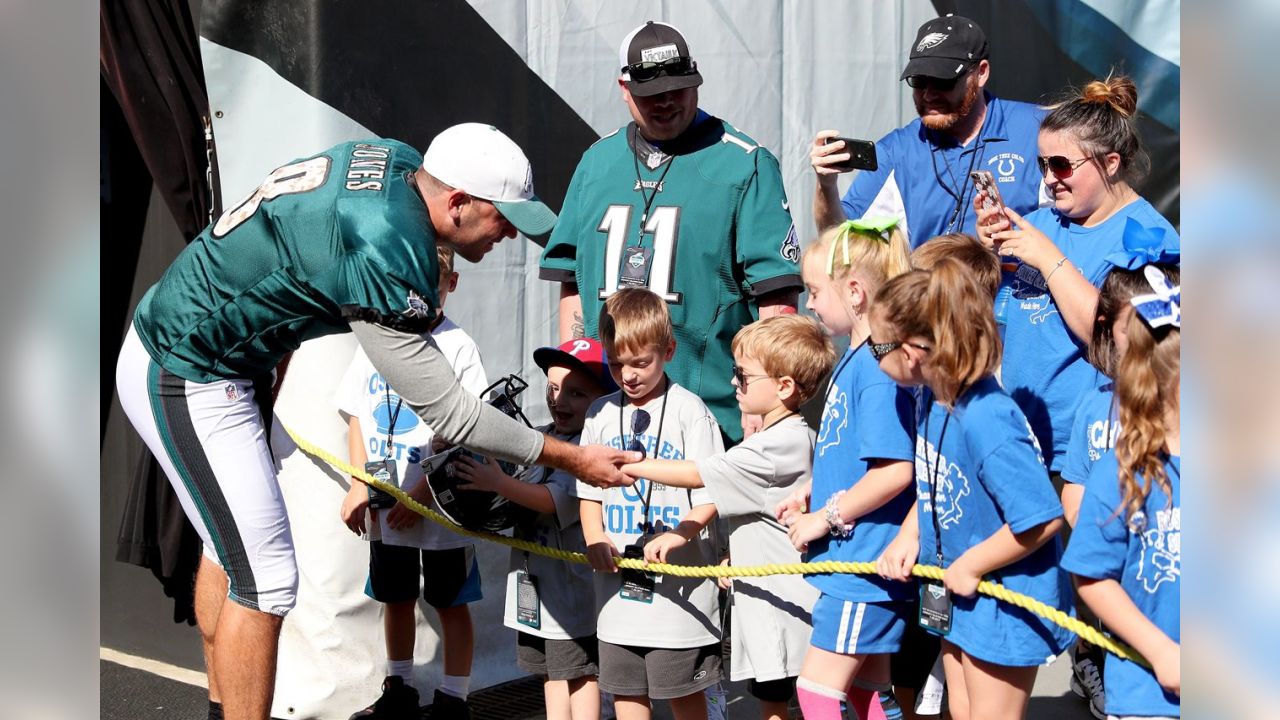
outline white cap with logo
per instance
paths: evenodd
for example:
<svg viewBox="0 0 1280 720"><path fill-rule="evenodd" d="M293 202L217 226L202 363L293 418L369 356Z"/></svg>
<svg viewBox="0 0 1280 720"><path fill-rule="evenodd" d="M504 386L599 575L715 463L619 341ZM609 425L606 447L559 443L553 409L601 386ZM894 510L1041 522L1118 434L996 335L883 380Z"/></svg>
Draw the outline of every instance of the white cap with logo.
<svg viewBox="0 0 1280 720"><path fill-rule="evenodd" d="M463 123L448 128L435 136L423 157L423 169L437 180L472 196L492 202L502 215L526 236L540 236L550 232L557 220L556 214L534 195L531 164L519 146L494 126L481 123Z"/></svg>

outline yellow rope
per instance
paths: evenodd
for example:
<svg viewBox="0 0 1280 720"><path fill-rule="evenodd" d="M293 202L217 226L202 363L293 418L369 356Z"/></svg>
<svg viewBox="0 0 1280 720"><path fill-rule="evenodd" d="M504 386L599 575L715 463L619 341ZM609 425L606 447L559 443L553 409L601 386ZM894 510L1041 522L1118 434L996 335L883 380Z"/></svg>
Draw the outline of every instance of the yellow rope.
<svg viewBox="0 0 1280 720"><path fill-rule="evenodd" d="M295 434L292 429L285 427L288 433L300 450L369 485L393 495L399 502L420 515L459 534L496 543L535 554L573 563L589 564L585 554L550 548L530 541L484 532L470 530L455 524L431 508L418 502L396 486L378 480ZM797 575L823 573L876 574L875 563L869 562L829 561L749 566L732 565L686 566L661 563L647 563L643 560L614 558L619 567L683 577L717 578L726 577L760 577L774 575ZM984 580L978 584L978 592L1027 610L1122 658L1150 668L1150 664L1132 648L1058 609L992 582ZM917 577L939 580L943 577L943 568L916 564L911 573Z"/></svg>

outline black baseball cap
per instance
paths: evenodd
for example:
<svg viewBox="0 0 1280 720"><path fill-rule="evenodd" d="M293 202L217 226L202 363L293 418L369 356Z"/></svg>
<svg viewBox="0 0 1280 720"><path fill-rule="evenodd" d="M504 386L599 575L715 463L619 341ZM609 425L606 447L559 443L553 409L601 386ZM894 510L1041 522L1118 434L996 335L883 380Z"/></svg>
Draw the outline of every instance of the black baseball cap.
<svg viewBox="0 0 1280 720"><path fill-rule="evenodd" d="M621 43L619 57L622 77L632 95L646 97L670 91L699 86L704 82L690 54L687 43L681 33L672 25L660 22L648 21L630 32ZM660 73L655 77L642 81L632 79L628 69L634 64L648 62L660 63L679 57L688 60L687 71L681 74Z"/></svg>
<svg viewBox="0 0 1280 720"><path fill-rule="evenodd" d="M942 79L950 79L958 77L969 70L977 62L988 57L988 42L982 29L970 19L952 14L927 21L919 29L906 66L899 80L918 75Z"/></svg>

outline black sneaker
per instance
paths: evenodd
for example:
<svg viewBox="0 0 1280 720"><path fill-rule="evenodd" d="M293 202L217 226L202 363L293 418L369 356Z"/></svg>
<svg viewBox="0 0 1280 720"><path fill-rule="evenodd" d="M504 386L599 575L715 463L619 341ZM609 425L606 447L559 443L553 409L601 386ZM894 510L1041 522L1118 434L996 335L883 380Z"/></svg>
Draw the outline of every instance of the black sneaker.
<svg viewBox="0 0 1280 720"><path fill-rule="evenodd" d="M420 720L471 720L471 711L467 701L448 694L435 689L432 704L421 708Z"/></svg>
<svg viewBox="0 0 1280 720"><path fill-rule="evenodd" d="M1090 644L1077 642L1072 647L1069 653L1072 665L1071 689L1076 695L1089 702L1091 714L1100 720L1105 720L1105 694L1101 671L1102 649Z"/></svg>
<svg viewBox="0 0 1280 720"><path fill-rule="evenodd" d="M419 696L416 689L406 684L401 676L387 676L382 685L382 695L370 706L351 715L349 720L416 720L418 716L418 706Z"/></svg>

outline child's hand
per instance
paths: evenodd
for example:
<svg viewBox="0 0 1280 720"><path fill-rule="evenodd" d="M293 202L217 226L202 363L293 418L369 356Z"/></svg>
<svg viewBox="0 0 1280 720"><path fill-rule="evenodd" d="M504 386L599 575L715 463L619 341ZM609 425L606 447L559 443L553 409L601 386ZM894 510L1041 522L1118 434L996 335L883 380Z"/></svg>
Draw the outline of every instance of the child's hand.
<svg viewBox="0 0 1280 720"><path fill-rule="evenodd" d="M718 587L724 590L731 590L732 586L733 578L729 577L720 577L716 579ZM726 557L718 564L721 566L730 566L730 558Z"/></svg>
<svg viewBox="0 0 1280 720"><path fill-rule="evenodd" d="M349 489L340 507L340 517L344 525L357 535L362 535L365 531L365 514L369 503L367 486L360 482L352 481Z"/></svg>
<svg viewBox="0 0 1280 720"><path fill-rule="evenodd" d="M900 532L888 546L877 561L877 574L886 579L906 582L912 579L912 569L918 557L919 549L918 537L905 534Z"/></svg>
<svg viewBox="0 0 1280 720"><path fill-rule="evenodd" d="M671 531L657 536L644 545L644 556L647 563L666 563L669 552L684 546L689 542L687 538L677 532Z"/></svg>
<svg viewBox="0 0 1280 720"><path fill-rule="evenodd" d="M830 529L823 512L799 514L790 526L788 536L796 550L802 552L807 550L808 543L830 533Z"/></svg>
<svg viewBox="0 0 1280 720"><path fill-rule="evenodd" d="M496 462L490 461L482 463L478 462L469 455L461 455L455 461L455 471L457 476L465 482L459 485L459 489L498 492L502 484L511 478L500 469Z"/></svg>
<svg viewBox="0 0 1280 720"><path fill-rule="evenodd" d="M398 502L388 512L386 520L389 527L396 530L407 529L418 523L422 516L412 510L402 503ZM418 502L429 507L432 505L430 489L427 480L423 478L405 493Z"/></svg>
<svg viewBox="0 0 1280 720"><path fill-rule="evenodd" d="M1162 688L1180 697L1180 644L1170 642L1166 648L1159 653L1149 657L1157 680Z"/></svg>
<svg viewBox="0 0 1280 720"><path fill-rule="evenodd" d="M763 425L763 416L756 414L749 414L743 413L740 417L740 424L744 434L744 440L760 430Z"/></svg>
<svg viewBox="0 0 1280 720"><path fill-rule="evenodd" d="M943 575L943 583L954 595L967 598L976 595L978 585L981 580L981 575L970 568L963 555L945 569Z"/></svg>
<svg viewBox="0 0 1280 720"><path fill-rule="evenodd" d="M596 572L616 573L618 568L613 559L621 556L612 542L607 539L588 545L586 554L590 565Z"/></svg>
<svg viewBox="0 0 1280 720"><path fill-rule="evenodd" d="M775 517L784 525L789 526L808 510L812 482L807 482L795 488L791 494L777 505L775 509Z"/></svg>

